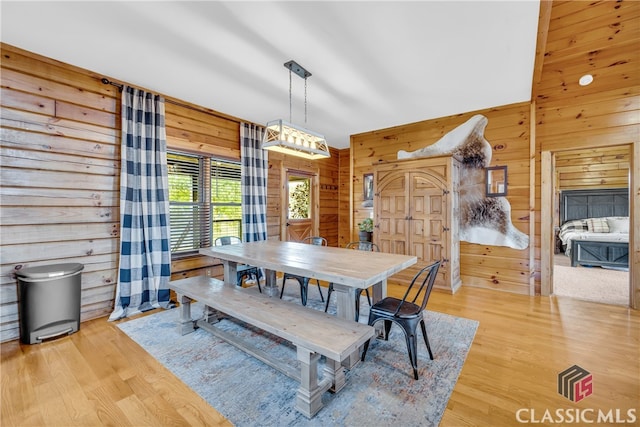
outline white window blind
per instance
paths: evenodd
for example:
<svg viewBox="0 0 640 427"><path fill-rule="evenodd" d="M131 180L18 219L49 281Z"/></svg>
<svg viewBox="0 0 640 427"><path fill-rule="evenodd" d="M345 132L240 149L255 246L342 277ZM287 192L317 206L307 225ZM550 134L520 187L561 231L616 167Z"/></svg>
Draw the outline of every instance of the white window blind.
<svg viewBox="0 0 640 427"><path fill-rule="evenodd" d="M241 237L241 194L240 165L237 163L182 153L169 152L167 156L170 206L171 236L171 250L173 255L178 256L196 253L200 247L211 246L217 237L229 235Z"/></svg>
<svg viewBox="0 0 640 427"><path fill-rule="evenodd" d="M241 220L241 173L240 164L211 159L211 197L213 221L213 233L214 239L223 236L235 236L242 239Z"/></svg>

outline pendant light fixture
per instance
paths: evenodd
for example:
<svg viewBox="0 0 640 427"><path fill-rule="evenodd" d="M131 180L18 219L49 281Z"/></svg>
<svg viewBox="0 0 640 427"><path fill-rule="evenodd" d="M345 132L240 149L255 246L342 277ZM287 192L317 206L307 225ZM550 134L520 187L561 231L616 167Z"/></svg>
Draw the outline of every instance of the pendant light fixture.
<svg viewBox="0 0 640 427"><path fill-rule="evenodd" d="M262 143L262 148L273 151L305 158L313 160L317 159L330 157L330 152L324 137L322 135L291 123L291 109L292 103L291 86L292 72L305 80L305 126L307 119L307 79L312 74L292 60L284 64L285 68L289 69L289 107L290 113L288 122L282 119L272 120L267 123Z"/></svg>

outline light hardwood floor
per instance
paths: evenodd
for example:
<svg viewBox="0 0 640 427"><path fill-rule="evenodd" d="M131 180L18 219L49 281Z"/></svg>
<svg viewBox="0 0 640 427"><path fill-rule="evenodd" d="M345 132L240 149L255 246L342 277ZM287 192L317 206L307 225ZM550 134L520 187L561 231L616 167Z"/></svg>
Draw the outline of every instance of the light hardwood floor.
<svg viewBox="0 0 640 427"><path fill-rule="evenodd" d="M454 296L434 291L428 309L477 320L480 324L472 347L443 417L441 426L494 426L519 425L515 414L520 410L522 419L531 419L531 408L539 422L546 410L577 408L608 411L620 408L625 418L629 409L635 408L636 426L640 420L640 312L621 307L584 302L560 297L528 297L463 286ZM3 344L1 350L1 426L81 426L104 425L124 426L153 425L217 426L230 424L219 413L170 373L105 318L82 323L79 333L38 345L22 345L15 341ZM557 393L557 374L575 363L593 374L593 394L576 404ZM389 294L398 294L400 290L390 285ZM432 343L438 340L438 336L431 336ZM426 351L422 344L418 351Z"/></svg>

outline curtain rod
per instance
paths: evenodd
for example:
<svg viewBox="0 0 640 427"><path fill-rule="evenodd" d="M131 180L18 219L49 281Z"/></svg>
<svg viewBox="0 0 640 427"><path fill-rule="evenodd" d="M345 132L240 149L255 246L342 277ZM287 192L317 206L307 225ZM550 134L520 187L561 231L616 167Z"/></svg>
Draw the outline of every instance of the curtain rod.
<svg viewBox="0 0 640 427"><path fill-rule="evenodd" d="M178 106L197 111L201 112L205 112L219 118L225 119L240 124L244 122L249 124L250 122L241 120L236 118L225 116L213 113L209 111L204 111L201 109L169 99L165 98L165 102ZM101 80L102 83L106 85L111 85L117 87L120 92L123 90L124 85L122 84L111 81L108 79L103 77Z"/></svg>

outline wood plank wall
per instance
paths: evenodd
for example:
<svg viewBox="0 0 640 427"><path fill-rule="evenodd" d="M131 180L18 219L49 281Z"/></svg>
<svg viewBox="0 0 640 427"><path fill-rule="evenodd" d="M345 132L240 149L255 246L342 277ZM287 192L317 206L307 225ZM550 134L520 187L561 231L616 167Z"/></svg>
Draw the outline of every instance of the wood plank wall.
<svg viewBox="0 0 640 427"><path fill-rule="evenodd" d="M361 219L371 215L372 208L362 208L362 174L373 172L372 165L380 161L396 160L398 150L412 151L433 144L444 135L476 114L482 114L489 119L484 135L493 148L491 165L506 165L508 169L508 199L512 208L511 216L513 224L525 234L529 234L530 211L529 206L529 169L530 129L529 125L530 109L529 102L472 112L358 134L351 137L351 147L353 170L353 204L351 238L357 236L357 224ZM463 285L494 289L522 294L530 294L529 280L530 274L529 251L534 249L517 250L506 247L473 244L461 242L461 276Z"/></svg>
<svg viewBox="0 0 640 427"><path fill-rule="evenodd" d="M351 241L351 222L352 218L351 211L351 187L353 179L351 173L351 160L350 149L344 149L339 151L339 196L338 241L338 246L343 247Z"/></svg>
<svg viewBox="0 0 640 427"><path fill-rule="evenodd" d="M609 2L592 2L554 1L551 10L546 44L541 63L536 65L541 71L539 81L534 82L533 97L535 101L536 145L536 170L540 171L542 152L555 154L556 174L560 174L561 186L568 185L574 188L591 188L603 185L617 186L630 177L624 171L630 164L640 165L640 159L634 158L638 150L632 148L640 143L640 24L640 2L632 1ZM631 187L632 230L635 234L635 247L631 249L632 280L635 284L635 307L640 303L640 214L633 206L640 206L640 188ZM535 211L540 212L545 201L541 201L541 175L537 172L535 184ZM579 86L578 79L587 72L594 76L594 82L588 86ZM539 215L536 219L536 234L540 235L542 228ZM540 266L536 264L536 281L540 280ZM550 236L539 236L545 240Z"/></svg>
<svg viewBox="0 0 640 427"><path fill-rule="evenodd" d="M0 273L0 342L18 338L19 330L15 269L77 261L85 265L82 279L81 321L110 314L113 308L119 248L120 98L117 87L101 83L102 75L40 56L6 44L0 44L2 54L0 152L2 167L0 171L1 220ZM166 97L167 142L170 148L236 160L240 159L239 120L218 112ZM320 195L320 232L335 246L338 241L339 152L332 149L332 158L304 166L297 158L273 155L270 169L268 219L269 236L279 238L281 186L272 171L290 167L313 167L319 173ZM172 274L174 278L205 274L222 278L222 270L219 260L197 256L172 262Z"/></svg>
<svg viewBox="0 0 640 427"><path fill-rule="evenodd" d="M0 336L2 341L17 337L19 331L16 281L13 273L20 268L71 262L83 263L85 267L82 277L82 321L111 313L115 291L119 227L119 182L120 158L119 105L116 87L103 85L95 76L2 44L1 150L2 168L0 173L2 204L0 212L2 240L0 274L1 305Z"/></svg>
<svg viewBox="0 0 640 427"><path fill-rule="evenodd" d="M338 149L330 148L331 158L316 161L319 167L320 181L320 215L319 234L326 238L329 246L339 246L339 214L340 172L340 155Z"/></svg>
<svg viewBox="0 0 640 427"><path fill-rule="evenodd" d="M556 184L558 190L573 190L603 188L627 188L629 184L630 151L628 146L614 146L610 147L597 147L586 149L570 150L557 153L555 162Z"/></svg>

